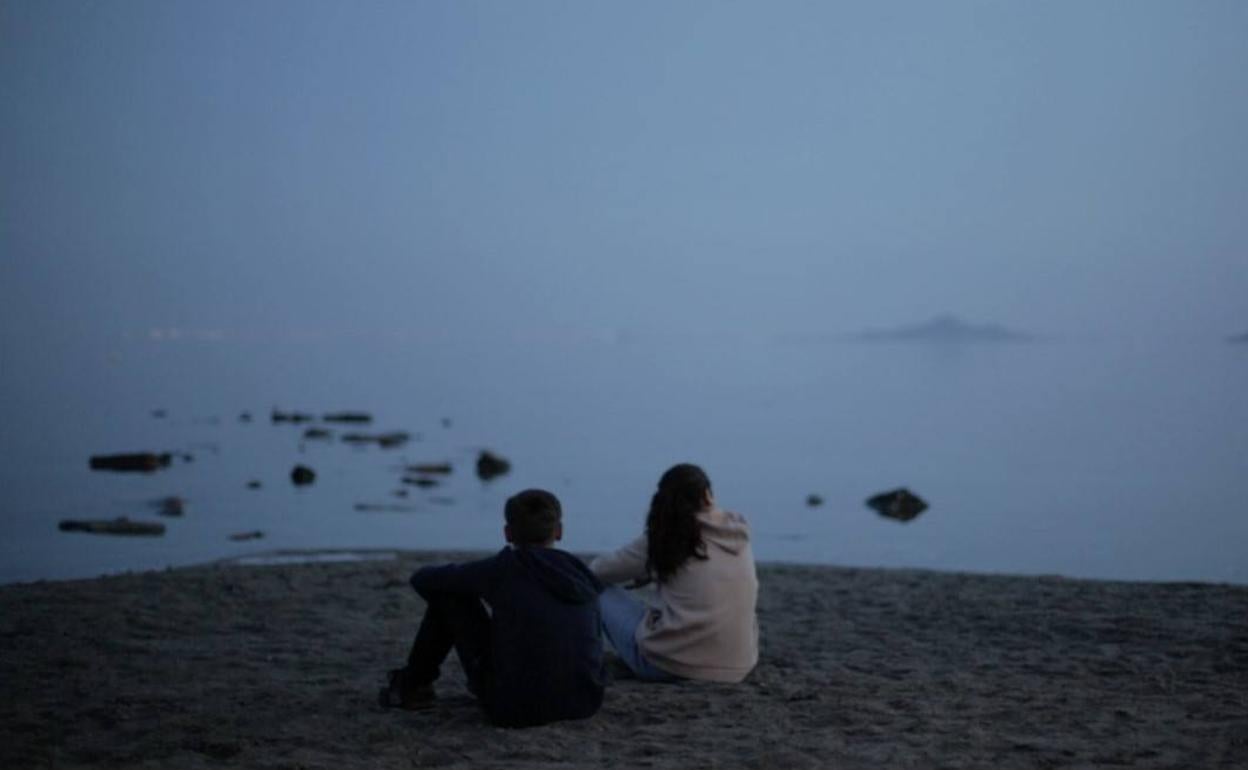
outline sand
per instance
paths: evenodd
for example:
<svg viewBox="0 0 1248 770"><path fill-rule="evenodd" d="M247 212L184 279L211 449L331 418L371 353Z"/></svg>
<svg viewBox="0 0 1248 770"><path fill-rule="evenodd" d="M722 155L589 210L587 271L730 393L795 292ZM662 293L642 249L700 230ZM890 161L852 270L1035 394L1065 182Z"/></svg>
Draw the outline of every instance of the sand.
<svg viewBox="0 0 1248 770"><path fill-rule="evenodd" d="M436 707L419 713L380 709L374 700L386 669L401 664L423 606L405 582L414 567L465 555L404 553L392 560L263 566L218 565L75 581L0 586L0 767L249 767L253 768L808 767L1248 767L1248 588L1205 584L1141 584L909 571L770 565L760 566L762 654L758 669L741 685L654 685L620 678L609 689L603 710L593 719L523 730L490 727L465 690L457 662L445 666Z"/></svg>

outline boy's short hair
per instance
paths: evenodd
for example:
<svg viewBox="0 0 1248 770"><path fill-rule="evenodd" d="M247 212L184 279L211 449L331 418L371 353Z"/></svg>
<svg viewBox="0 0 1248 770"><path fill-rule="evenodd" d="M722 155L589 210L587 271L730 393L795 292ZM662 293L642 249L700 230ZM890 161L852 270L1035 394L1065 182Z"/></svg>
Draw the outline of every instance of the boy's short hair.
<svg viewBox="0 0 1248 770"><path fill-rule="evenodd" d="M518 493L507 500L505 506L505 519L511 533L512 541L518 544L543 545L554 540L557 528L561 521L561 503L551 492L539 489L529 489Z"/></svg>

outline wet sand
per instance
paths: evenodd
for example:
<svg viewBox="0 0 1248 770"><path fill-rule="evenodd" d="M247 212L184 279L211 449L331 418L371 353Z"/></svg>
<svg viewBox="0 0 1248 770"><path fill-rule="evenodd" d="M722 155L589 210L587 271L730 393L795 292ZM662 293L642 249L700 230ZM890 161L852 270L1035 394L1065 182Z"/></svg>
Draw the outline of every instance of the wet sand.
<svg viewBox="0 0 1248 770"><path fill-rule="evenodd" d="M436 707L419 713L380 709L374 700L386 669L401 664L423 606L405 582L413 568L466 554L405 553L388 560L259 566L219 565L73 581L0 586L0 767L305 768L449 767L851 768L1218 767L1248 767L1248 587L1202 584L1141 584L909 571L760 565L762 661L745 683L652 685L621 679L612 684L601 712L593 719L524 730L492 728L466 693L457 662L445 666Z"/></svg>

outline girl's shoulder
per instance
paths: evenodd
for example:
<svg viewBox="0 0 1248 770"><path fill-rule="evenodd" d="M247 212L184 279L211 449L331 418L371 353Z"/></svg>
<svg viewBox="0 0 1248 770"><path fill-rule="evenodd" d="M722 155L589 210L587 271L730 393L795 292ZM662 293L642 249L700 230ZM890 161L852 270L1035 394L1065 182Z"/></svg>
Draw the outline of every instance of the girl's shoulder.
<svg viewBox="0 0 1248 770"><path fill-rule="evenodd" d="M742 515L732 512L717 509L710 511L706 511L699 515L702 537L705 542L717 545L730 552L738 552L748 545L750 538L750 531L748 523Z"/></svg>
<svg viewBox="0 0 1248 770"><path fill-rule="evenodd" d="M748 528L748 522L745 516L737 512L715 508L698 513L699 518L705 524L727 527L744 527Z"/></svg>

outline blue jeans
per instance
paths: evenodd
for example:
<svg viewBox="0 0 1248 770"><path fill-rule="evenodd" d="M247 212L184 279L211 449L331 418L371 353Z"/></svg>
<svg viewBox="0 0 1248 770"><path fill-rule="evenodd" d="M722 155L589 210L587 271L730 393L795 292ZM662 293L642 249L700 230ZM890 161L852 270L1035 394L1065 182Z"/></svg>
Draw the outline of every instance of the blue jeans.
<svg viewBox="0 0 1248 770"><path fill-rule="evenodd" d="M603 631L620 658L637 677L643 681L666 682L676 681L678 677L655 666L645 658L636 640L636 631L648 612L647 606L623 589L616 586L608 586L599 597Z"/></svg>

